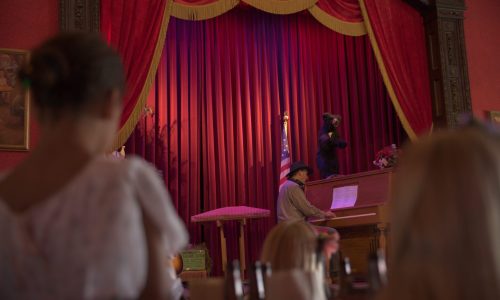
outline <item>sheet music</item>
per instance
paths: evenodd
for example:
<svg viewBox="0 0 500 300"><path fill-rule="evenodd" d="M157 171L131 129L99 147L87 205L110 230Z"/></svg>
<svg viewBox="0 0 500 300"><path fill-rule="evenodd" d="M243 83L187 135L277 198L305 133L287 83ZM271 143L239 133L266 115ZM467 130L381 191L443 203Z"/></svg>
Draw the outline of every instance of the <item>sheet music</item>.
<svg viewBox="0 0 500 300"><path fill-rule="evenodd" d="M353 185L349 186L346 186L335 188L333 190L331 209L336 209L349 207L353 207L355 204L357 199L358 187L357 185Z"/></svg>

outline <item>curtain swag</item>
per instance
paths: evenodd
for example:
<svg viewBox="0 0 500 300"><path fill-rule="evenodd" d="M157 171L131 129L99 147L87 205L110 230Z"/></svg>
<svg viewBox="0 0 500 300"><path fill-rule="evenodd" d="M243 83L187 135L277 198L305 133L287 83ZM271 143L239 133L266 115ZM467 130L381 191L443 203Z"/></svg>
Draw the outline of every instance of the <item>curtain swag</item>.
<svg viewBox="0 0 500 300"><path fill-rule="evenodd" d="M311 14L315 19L328 28L334 31L345 35L352 36L361 36L367 34L365 26L363 22L348 22L335 17L329 14L316 5L314 5L308 9Z"/></svg>
<svg viewBox="0 0 500 300"><path fill-rule="evenodd" d="M149 68L146 80L138 98L132 113L129 118L120 129L116 140L114 144L114 149L118 148L124 144L136 126L138 121L141 116L151 87L154 81L156 72L160 59L164 45L167 30L172 8L173 0L168 0L164 10L162 23L159 36L155 48L150 68Z"/></svg>
<svg viewBox="0 0 500 300"><path fill-rule="evenodd" d="M232 9L239 4L240 0L219 0L208 4L198 5L183 4L178 2L174 2L172 12L172 16L179 19L188 20L205 20L213 18L221 15L227 12Z"/></svg>

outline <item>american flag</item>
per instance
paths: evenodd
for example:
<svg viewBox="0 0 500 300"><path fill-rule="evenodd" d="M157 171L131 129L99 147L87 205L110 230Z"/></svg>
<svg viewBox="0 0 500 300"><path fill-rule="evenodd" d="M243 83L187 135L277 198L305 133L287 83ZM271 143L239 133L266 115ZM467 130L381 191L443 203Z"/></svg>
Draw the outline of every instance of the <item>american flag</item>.
<svg viewBox="0 0 500 300"><path fill-rule="evenodd" d="M281 189L282 185L286 182L287 178L286 176L289 172L290 170L291 162L288 142L287 131L287 121L288 117L289 116L285 115L285 120L283 123L283 127L281 139L281 160L280 169L279 188Z"/></svg>

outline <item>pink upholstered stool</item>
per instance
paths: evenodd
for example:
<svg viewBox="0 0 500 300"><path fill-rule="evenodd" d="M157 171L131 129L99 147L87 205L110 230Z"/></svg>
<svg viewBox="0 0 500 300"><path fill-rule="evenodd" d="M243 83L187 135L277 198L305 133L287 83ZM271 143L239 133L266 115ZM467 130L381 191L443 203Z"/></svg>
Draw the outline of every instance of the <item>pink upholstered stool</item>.
<svg viewBox="0 0 500 300"><path fill-rule="evenodd" d="M268 217L270 216L270 210L244 206L233 206L231 207L226 207L212 210L191 217L191 222L208 222L215 221L219 228L222 260L222 268L224 272L226 271L227 259L227 255L226 240L224 235L223 224L224 221L237 220L240 224L240 228L239 249L241 269L243 275L246 268L245 257L244 228L247 219L252 219Z"/></svg>

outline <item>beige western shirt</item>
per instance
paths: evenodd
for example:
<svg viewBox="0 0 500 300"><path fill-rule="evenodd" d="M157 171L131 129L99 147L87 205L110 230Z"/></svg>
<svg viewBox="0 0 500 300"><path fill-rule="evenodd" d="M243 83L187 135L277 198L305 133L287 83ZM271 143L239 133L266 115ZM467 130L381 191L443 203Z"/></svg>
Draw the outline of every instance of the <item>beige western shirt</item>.
<svg viewBox="0 0 500 300"><path fill-rule="evenodd" d="M278 222L289 220L303 220L307 217L311 217L314 216L318 217L322 217L326 214L314 206L307 200L304 192L298 184L292 181L287 180L280 189L278 198L277 203L277 212Z"/></svg>

